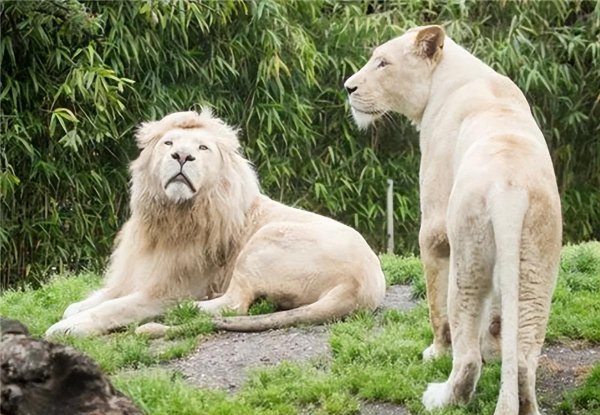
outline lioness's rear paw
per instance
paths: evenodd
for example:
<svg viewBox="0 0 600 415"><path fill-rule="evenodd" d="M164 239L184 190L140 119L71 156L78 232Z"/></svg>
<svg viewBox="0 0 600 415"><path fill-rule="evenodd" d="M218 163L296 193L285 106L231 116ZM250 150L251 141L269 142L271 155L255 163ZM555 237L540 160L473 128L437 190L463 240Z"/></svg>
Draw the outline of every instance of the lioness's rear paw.
<svg viewBox="0 0 600 415"><path fill-rule="evenodd" d="M430 383L427 388L423 395L422 400L423 404L427 410L431 410L445 406L449 405L451 402L451 394L448 389L447 383Z"/></svg>

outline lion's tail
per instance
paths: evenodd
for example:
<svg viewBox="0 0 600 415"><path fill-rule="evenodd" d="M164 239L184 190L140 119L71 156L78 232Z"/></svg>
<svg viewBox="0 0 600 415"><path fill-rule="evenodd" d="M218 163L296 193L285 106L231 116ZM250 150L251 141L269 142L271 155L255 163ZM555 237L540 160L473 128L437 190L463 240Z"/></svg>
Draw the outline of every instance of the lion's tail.
<svg viewBox="0 0 600 415"><path fill-rule="evenodd" d="M302 324L318 324L340 318L348 314L356 309L357 303L348 300L356 296L347 294L350 287L341 285L334 288L315 302L294 309L276 312L270 314L251 316L241 316L217 318L213 321L216 329L231 331L256 332Z"/></svg>
<svg viewBox="0 0 600 415"><path fill-rule="evenodd" d="M529 200L527 192L523 189L513 188L497 188L491 195L491 218L494 231L496 248L496 259L494 271L494 287L500 291L502 312L501 335L502 361L500 394L495 413L509 414L517 414L519 410L518 381L519 295L520 275L520 254L522 234L522 230L525 214L529 206Z"/></svg>

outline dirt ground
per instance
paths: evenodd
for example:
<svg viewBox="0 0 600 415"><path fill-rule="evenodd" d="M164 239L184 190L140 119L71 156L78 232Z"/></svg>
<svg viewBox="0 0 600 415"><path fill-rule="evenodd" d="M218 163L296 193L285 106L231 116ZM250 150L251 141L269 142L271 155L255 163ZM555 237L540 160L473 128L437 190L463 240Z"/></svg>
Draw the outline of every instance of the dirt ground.
<svg viewBox="0 0 600 415"><path fill-rule="evenodd" d="M537 384L538 398L542 407L549 408L553 407L562 400L563 393L580 386L583 381L596 362L600 361L600 346L592 347L584 343L574 343L566 345L552 345L544 348L540 357L537 374Z"/></svg>
<svg viewBox="0 0 600 415"><path fill-rule="evenodd" d="M260 333L218 333L205 340L191 356L168 363L168 367L180 371L192 383L200 387L224 389L234 393L245 381L248 371L259 368L272 366L284 361L330 360L331 354L328 342L328 326L315 326L276 330ZM563 393L579 385L587 373L596 362L600 360L600 347L590 347L583 344L546 346L539 362L538 377L538 395L542 407L548 410L560 401ZM388 289L382 308L391 309L408 310L417 304L411 297L411 286L393 286ZM361 415L405 415L409 412L400 405L378 402L361 404Z"/></svg>

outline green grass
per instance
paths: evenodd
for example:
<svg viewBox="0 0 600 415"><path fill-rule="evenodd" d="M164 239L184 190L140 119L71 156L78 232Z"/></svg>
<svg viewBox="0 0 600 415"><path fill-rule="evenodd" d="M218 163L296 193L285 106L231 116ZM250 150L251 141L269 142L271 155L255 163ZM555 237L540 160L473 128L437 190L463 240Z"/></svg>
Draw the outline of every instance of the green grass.
<svg viewBox="0 0 600 415"><path fill-rule="evenodd" d="M123 331L105 336L80 339L66 336L60 340L84 351L97 360L103 369L111 373L116 386L132 398L148 414L318 414L358 414L361 401L386 401L404 405L414 414L425 413L419 400L428 382L445 380L451 368L451 359L446 357L433 362L422 362L421 351L432 341L425 302L421 301L417 307L407 312L392 310L377 313L359 312L345 320L329 325L329 340L333 356L331 361L316 360L300 363L283 363L271 368L254 370L247 381L235 395L197 388L186 383L180 375L157 367L158 362L186 355L196 346L199 337L211 332L213 327L208 316L197 312L189 302L170 309L162 321L179 327L170 332L168 339L154 340L135 335L133 326ZM550 342L586 341L595 344L599 343L600 242L594 242L565 247L562 252L560 277L557 286L547 337ZM54 279L39 290L6 291L0 298L0 315L19 319L30 327L33 334L39 335L58 318L67 305L82 298L101 283L98 277L88 273L75 277ZM596 364L580 388L566 393L562 402L549 411L553 414L591 414L600 410L600 364ZM485 365L473 402L463 407L455 407L433 413L443 415L487 414L493 412L499 388L499 363ZM415 297L423 297L422 266L418 258L381 255L382 263L388 284L409 283L415 287ZM255 314L274 311L273 304L261 299L251 310Z"/></svg>
<svg viewBox="0 0 600 415"><path fill-rule="evenodd" d="M586 340L600 344L600 242L590 242L577 245L566 246L562 249L560 272L556 289L554 295L550 321L546 338L550 343L567 339L576 340Z"/></svg>
<svg viewBox="0 0 600 415"><path fill-rule="evenodd" d="M197 343L197 335L213 332L213 328L208 316L198 313L188 302L170 309L163 319L167 324L179 326L160 347L151 347L151 341L146 336L136 335L134 331L137 325L128 326L124 330L104 336L90 337L58 336L55 341L70 345L84 352L93 358L106 373L113 373L122 368L135 368L155 364L161 361L183 356L193 350ZM27 287L22 290L6 290L0 298L0 316L19 320L28 327L32 335L42 336L47 328L61 318L63 312L69 304L81 300L92 291L100 287L102 278L90 273L84 273L74 277L55 277L47 284L36 290ZM185 332L185 336L177 334L180 330Z"/></svg>

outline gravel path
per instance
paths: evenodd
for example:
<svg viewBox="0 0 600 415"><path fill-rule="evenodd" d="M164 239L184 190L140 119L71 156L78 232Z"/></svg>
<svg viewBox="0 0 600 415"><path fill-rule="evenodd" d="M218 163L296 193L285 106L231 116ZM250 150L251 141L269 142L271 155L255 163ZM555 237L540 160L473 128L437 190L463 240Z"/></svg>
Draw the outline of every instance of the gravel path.
<svg viewBox="0 0 600 415"><path fill-rule="evenodd" d="M235 391L244 381L248 370L261 367L272 366L284 361L302 361L321 358L330 359L327 326L312 326L268 331L260 333L245 333L223 332L212 336L202 343L191 356L168 363L169 368L181 371L190 382L203 388L217 388ZM416 304L411 298L411 288L407 286L393 286L388 289L382 308L394 308L404 310L411 308Z"/></svg>

